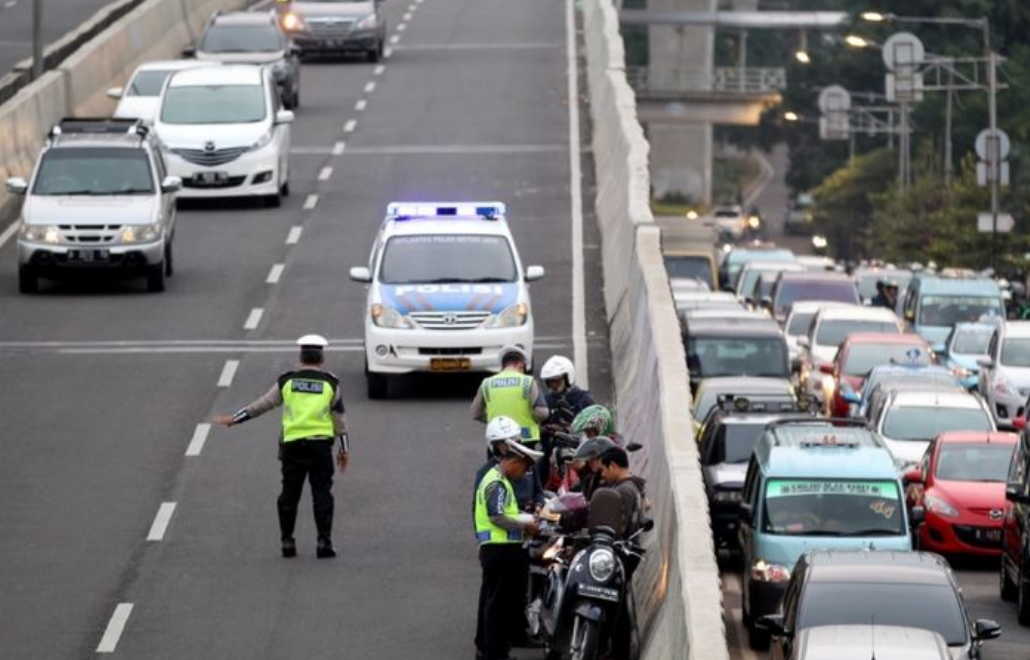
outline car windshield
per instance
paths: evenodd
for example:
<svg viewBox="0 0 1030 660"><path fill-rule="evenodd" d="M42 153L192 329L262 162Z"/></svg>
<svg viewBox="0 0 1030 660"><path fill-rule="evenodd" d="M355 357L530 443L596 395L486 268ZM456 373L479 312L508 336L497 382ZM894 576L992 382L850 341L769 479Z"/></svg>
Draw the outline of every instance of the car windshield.
<svg viewBox="0 0 1030 660"><path fill-rule="evenodd" d="M897 406L889 409L883 427L883 435L894 440L911 441L928 441L943 432L967 430L972 431L994 431L989 416L980 408L950 408L942 406Z"/></svg>
<svg viewBox="0 0 1030 660"><path fill-rule="evenodd" d="M853 376L866 376L873 368L886 364L895 363L913 367L928 366L932 364L932 357L925 347L919 344L882 344L862 343L851 345L848 349L843 368L845 374Z"/></svg>
<svg viewBox="0 0 1030 660"><path fill-rule="evenodd" d="M779 337L746 337L716 338L692 338L688 341L687 360L690 371L696 378L706 378L722 376L763 376L783 378L790 378L790 374L784 341Z"/></svg>
<svg viewBox="0 0 1030 660"><path fill-rule="evenodd" d="M272 52L284 50L286 43L282 35L276 27L270 24L266 25L222 25L214 24L205 33L199 50L203 52L218 53L261 52Z"/></svg>
<svg viewBox="0 0 1030 660"><path fill-rule="evenodd" d="M898 485L892 481L770 479L766 484L763 523L763 530L769 534L799 536L892 536L905 534L904 504L900 500ZM831 450L845 452L852 450L841 448Z"/></svg>
<svg viewBox="0 0 1030 660"><path fill-rule="evenodd" d="M1001 483L1006 481L1011 459L1015 444L979 443L945 443L941 447L937 457L936 476L939 480L985 482Z"/></svg>
<svg viewBox="0 0 1030 660"><path fill-rule="evenodd" d="M877 580L871 575L869 581L841 583L813 581L806 586L798 615L797 630L828 625L868 625L871 621L888 622L892 625L930 630L939 633L949 646L961 646L968 642L966 618L961 601L951 585L924 584Z"/></svg>
<svg viewBox="0 0 1030 660"><path fill-rule="evenodd" d="M264 120L266 116L266 101L264 87L260 85L212 85L210 86L173 86L166 90L161 110L161 121L168 124L184 125L197 124L223 124L254 123Z"/></svg>
<svg viewBox="0 0 1030 660"><path fill-rule="evenodd" d="M152 194L155 188L149 160L145 151L140 148L81 148L51 149L45 153L34 182L33 194L50 196L57 195L103 195L126 194Z"/></svg>
<svg viewBox="0 0 1030 660"><path fill-rule="evenodd" d="M765 429L766 421L759 423L744 423L722 424L719 428L713 440L714 444L709 455L709 464L732 463L745 463L749 460L753 450Z"/></svg>
<svg viewBox="0 0 1030 660"><path fill-rule="evenodd" d="M1030 338L1006 338L1002 346L1001 357L1001 364L1008 366L1019 367L1030 367Z"/></svg>
<svg viewBox="0 0 1030 660"><path fill-rule="evenodd" d="M899 333L896 323L891 322L847 319L833 319L820 322L816 335L815 343L824 346L839 346L848 334L855 333Z"/></svg>
<svg viewBox="0 0 1030 660"><path fill-rule="evenodd" d="M950 352L954 354L981 355L986 354L988 345L994 330L994 326L970 326L956 330L956 334L951 344Z"/></svg>
<svg viewBox="0 0 1030 660"><path fill-rule="evenodd" d="M798 312L791 316L787 327L786 334L793 336L799 336L806 335L814 313L806 313Z"/></svg>
<svg viewBox="0 0 1030 660"><path fill-rule="evenodd" d="M776 314L783 314L789 308L792 303L799 301L819 301L838 302L856 304L860 303L854 282L850 280L781 280L776 294L777 298L774 302Z"/></svg>
<svg viewBox="0 0 1030 660"><path fill-rule="evenodd" d="M148 70L146 71L140 71L132 80L126 91L125 96L138 97L154 97L159 96L163 85L171 72L166 70Z"/></svg>
<svg viewBox="0 0 1030 660"><path fill-rule="evenodd" d="M750 268L742 269L738 275L736 289L737 293L742 295L749 294L754 291L756 282L764 275L780 272L783 269L771 268Z"/></svg>
<svg viewBox="0 0 1030 660"><path fill-rule="evenodd" d="M514 282L517 278L517 270L514 257L508 240L502 236L490 235L434 235L397 236L389 240L385 248L380 267L379 279L382 284L431 283L491 283Z"/></svg>
<svg viewBox="0 0 1030 660"><path fill-rule="evenodd" d="M927 295L922 298L919 313L919 323L926 326L939 327L948 327L963 322L975 322L983 316L990 316L1003 317L1004 313L1000 297L988 296L935 296Z"/></svg>
<svg viewBox="0 0 1030 660"><path fill-rule="evenodd" d="M665 256L664 261L669 278L699 279L707 284L711 290L713 285L711 261L704 257L698 256Z"/></svg>

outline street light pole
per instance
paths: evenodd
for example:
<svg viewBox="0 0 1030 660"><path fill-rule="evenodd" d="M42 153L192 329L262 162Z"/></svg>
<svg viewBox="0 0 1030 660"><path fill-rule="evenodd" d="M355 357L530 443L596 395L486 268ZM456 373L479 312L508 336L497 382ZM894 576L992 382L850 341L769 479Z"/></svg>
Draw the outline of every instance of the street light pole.
<svg viewBox="0 0 1030 660"><path fill-rule="evenodd" d="M990 170L990 187L992 226L991 257L991 267L997 273L998 242L999 182L1001 171L1001 151L996 140L989 140L994 145L987 148L994 150L993 157L989 159L988 166ZM989 128L991 136L997 136L997 103L996 99L997 85L997 54L991 50L988 54L988 62Z"/></svg>
<svg viewBox="0 0 1030 660"><path fill-rule="evenodd" d="M43 69L42 18L42 6L43 0L33 0L32 15L32 46L33 50L31 74L32 79L36 80L42 75Z"/></svg>

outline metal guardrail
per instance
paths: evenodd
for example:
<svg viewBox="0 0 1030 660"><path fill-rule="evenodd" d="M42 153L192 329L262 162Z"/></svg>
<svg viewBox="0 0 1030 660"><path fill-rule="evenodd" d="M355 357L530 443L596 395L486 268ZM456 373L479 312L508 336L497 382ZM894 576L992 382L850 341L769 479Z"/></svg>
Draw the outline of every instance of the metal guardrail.
<svg viewBox="0 0 1030 660"><path fill-rule="evenodd" d="M689 69L675 69L656 72L647 67L627 67L626 74L630 85L639 95L670 96L691 93L758 95L778 93L786 89L786 68L761 68L757 67L739 68L722 67L709 70Z"/></svg>

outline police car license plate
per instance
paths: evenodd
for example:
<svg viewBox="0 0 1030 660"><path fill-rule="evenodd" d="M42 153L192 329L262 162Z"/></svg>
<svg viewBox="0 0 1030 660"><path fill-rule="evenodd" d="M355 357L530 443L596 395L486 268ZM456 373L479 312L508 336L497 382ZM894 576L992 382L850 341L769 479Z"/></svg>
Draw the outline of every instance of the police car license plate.
<svg viewBox="0 0 1030 660"><path fill-rule="evenodd" d="M69 261L84 263L104 262L110 259L109 250L91 249L68 250L68 257Z"/></svg>
<svg viewBox="0 0 1030 660"><path fill-rule="evenodd" d="M578 590L579 595L612 602L618 602L619 598L618 590L611 588L604 587L588 584L580 584Z"/></svg>
<svg viewBox="0 0 1030 660"><path fill-rule="evenodd" d="M466 357L461 357L457 358L430 358L430 370L434 372L442 372L467 371L471 369L471 360Z"/></svg>

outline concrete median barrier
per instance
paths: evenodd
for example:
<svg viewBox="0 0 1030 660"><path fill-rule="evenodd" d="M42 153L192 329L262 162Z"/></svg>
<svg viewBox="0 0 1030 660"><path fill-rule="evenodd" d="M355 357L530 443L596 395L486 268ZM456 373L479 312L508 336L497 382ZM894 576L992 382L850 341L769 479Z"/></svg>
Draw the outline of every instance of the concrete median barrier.
<svg viewBox="0 0 1030 660"><path fill-rule="evenodd" d="M625 78L623 53L617 14L610 0L583 0L582 8L597 185L595 207L601 234L606 308L609 323L619 425L626 436L644 444L645 449L634 456L634 470L646 478L656 527L649 541L648 557L637 573L635 588L643 660L727 660L728 654L722 617L721 591L697 451L689 413L690 397L684 351L660 248L660 235L649 207L648 145L636 115L635 98Z"/></svg>

